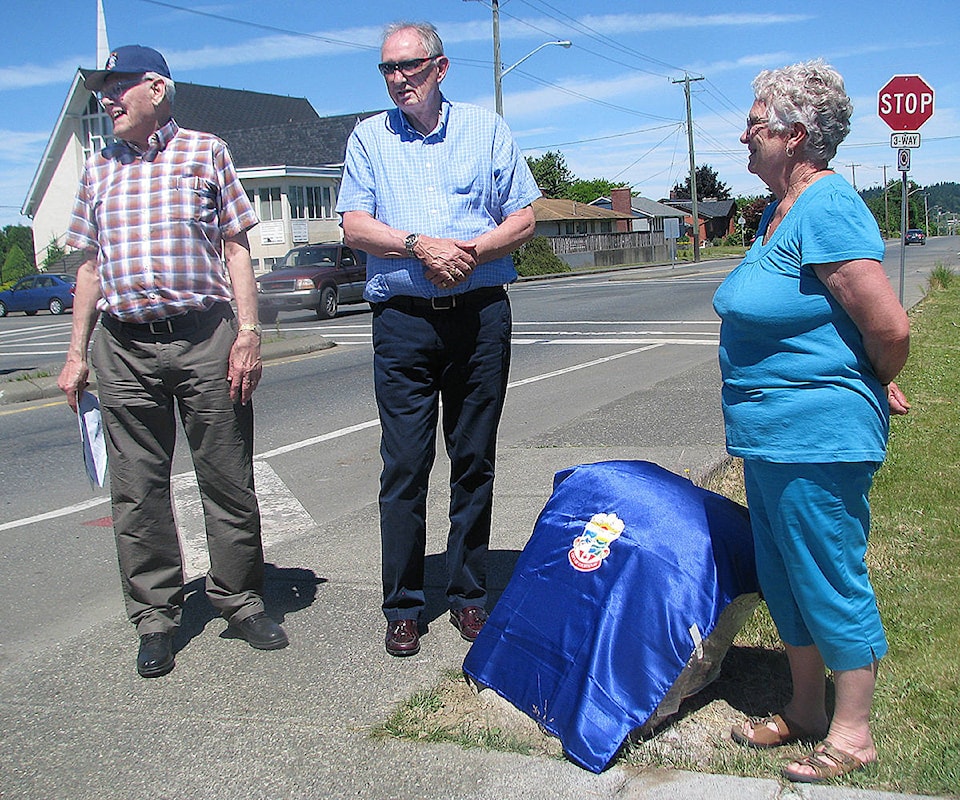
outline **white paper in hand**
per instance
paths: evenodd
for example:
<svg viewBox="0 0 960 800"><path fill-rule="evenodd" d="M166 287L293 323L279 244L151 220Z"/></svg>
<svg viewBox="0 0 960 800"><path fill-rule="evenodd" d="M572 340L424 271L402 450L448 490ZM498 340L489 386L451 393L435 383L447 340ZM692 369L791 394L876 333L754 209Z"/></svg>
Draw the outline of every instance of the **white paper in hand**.
<svg viewBox="0 0 960 800"><path fill-rule="evenodd" d="M78 402L78 418L83 449L83 454L86 471L90 480L99 487L103 487L107 466L107 456L99 402L96 396L83 390L79 395Z"/></svg>

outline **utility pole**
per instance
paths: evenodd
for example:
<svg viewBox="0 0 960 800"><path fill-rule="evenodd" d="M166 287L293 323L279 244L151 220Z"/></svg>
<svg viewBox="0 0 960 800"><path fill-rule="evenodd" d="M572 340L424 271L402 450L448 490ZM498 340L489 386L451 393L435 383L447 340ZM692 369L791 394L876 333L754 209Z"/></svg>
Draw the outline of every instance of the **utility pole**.
<svg viewBox="0 0 960 800"><path fill-rule="evenodd" d="M493 61L494 75L495 105L496 113L502 117L503 113L502 84L502 65L500 55L499 7L499 0L491 0L492 4L493 44Z"/></svg>
<svg viewBox="0 0 960 800"><path fill-rule="evenodd" d="M863 166L859 164L849 164L845 166L851 167L852 171L852 185L854 190L857 191L856 175L855 171L857 166Z"/></svg>
<svg viewBox="0 0 960 800"><path fill-rule="evenodd" d="M884 234L888 237L890 232L889 223L888 195L887 174L887 165L885 164L880 166L883 171L884 195L885 219L885 225Z"/></svg>
<svg viewBox="0 0 960 800"><path fill-rule="evenodd" d="M685 92L690 170L691 213L693 225L692 233L693 253L694 262L700 262L699 221L694 144L692 124L692 118L690 88L690 81L704 80L703 76L694 78L685 73L683 80L672 80L674 84L683 83Z"/></svg>

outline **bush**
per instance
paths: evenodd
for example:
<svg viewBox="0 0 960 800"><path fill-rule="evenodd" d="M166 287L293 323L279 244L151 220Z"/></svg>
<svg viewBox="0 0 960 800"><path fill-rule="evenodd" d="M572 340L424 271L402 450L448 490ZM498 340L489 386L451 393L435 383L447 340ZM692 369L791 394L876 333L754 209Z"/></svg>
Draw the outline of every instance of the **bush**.
<svg viewBox="0 0 960 800"><path fill-rule="evenodd" d="M544 275L572 271L568 265L556 256L547 238L543 236L536 236L528 242L520 247L513 255L515 265L519 275L524 276Z"/></svg>

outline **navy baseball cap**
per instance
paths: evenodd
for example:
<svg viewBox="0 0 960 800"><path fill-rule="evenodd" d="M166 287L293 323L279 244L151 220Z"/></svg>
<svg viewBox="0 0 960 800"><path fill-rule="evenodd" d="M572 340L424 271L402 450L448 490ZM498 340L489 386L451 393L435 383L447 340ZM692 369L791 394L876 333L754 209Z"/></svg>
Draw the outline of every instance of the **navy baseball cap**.
<svg viewBox="0 0 960 800"><path fill-rule="evenodd" d="M108 77L115 74L141 74L152 72L171 79L170 71L164 58L157 50L139 45L128 45L117 48L111 52L106 62L104 69L84 73L84 87L95 92L100 90Z"/></svg>

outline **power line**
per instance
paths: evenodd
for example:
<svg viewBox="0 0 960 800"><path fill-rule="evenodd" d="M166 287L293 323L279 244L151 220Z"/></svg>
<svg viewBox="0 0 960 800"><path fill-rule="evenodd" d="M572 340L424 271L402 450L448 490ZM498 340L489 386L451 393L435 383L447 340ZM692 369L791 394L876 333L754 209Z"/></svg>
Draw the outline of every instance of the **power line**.
<svg viewBox="0 0 960 800"><path fill-rule="evenodd" d="M665 68L672 71L682 71L680 68L646 55L622 44L608 36L599 32L571 16L542 0L535 0L537 5L533 5L530 0L520 0L526 5L544 13L540 7L545 7L566 20L579 32L600 43L626 54ZM546 13L548 17L562 23L559 17ZM649 72L654 75L666 78L668 75ZM633 66L631 68L646 72L650 71ZM594 54L603 58L603 54Z"/></svg>
<svg viewBox="0 0 960 800"><path fill-rule="evenodd" d="M550 82L533 75L517 69L514 74L520 74L534 82L561 92L598 105L632 115L665 122L676 122L673 119L635 110L627 107L621 106L598 99L561 85Z"/></svg>
<svg viewBox="0 0 960 800"><path fill-rule="evenodd" d="M634 135L662 130L666 127L673 129L682 129L681 123L677 123L667 126L659 126L651 128L635 130L616 134L582 139L533 147L522 148L524 151L529 150L548 150L556 147L560 147L572 145L585 144L593 142L625 137Z"/></svg>
<svg viewBox="0 0 960 800"><path fill-rule="evenodd" d="M181 6L159 0L139 0L141 2L187 13L214 19L252 28L301 38L305 38L330 44L367 51L378 50L378 47L294 30L281 28L261 23L256 23L234 17L207 12L196 9Z"/></svg>

